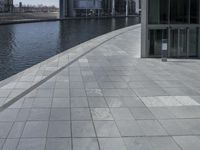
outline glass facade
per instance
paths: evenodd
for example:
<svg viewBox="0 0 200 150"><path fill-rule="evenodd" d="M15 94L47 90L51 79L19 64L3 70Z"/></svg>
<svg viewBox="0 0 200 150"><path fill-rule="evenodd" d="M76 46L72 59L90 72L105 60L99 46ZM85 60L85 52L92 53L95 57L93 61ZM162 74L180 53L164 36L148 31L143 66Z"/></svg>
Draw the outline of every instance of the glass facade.
<svg viewBox="0 0 200 150"><path fill-rule="evenodd" d="M168 9L169 1L165 0L149 0L149 24L164 24L168 23Z"/></svg>
<svg viewBox="0 0 200 150"><path fill-rule="evenodd" d="M148 0L148 41L147 43L149 48L148 55L154 57L161 57L162 43L163 39L167 39L168 43L168 57L177 57L182 58L195 57L199 57L200 40L200 36L199 32L200 28L200 4L199 0Z"/></svg>
<svg viewBox="0 0 200 150"><path fill-rule="evenodd" d="M150 30L149 33L149 46L150 44L149 54L152 56L158 57L161 56L162 40L163 39L167 39L168 34L167 31L168 30L162 29L159 29L155 30Z"/></svg>
<svg viewBox="0 0 200 150"><path fill-rule="evenodd" d="M189 0L171 0L170 3L170 23L175 24L181 24L185 23L183 24L189 23Z"/></svg>
<svg viewBox="0 0 200 150"><path fill-rule="evenodd" d="M13 8L13 0L0 0L0 12L12 12Z"/></svg>
<svg viewBox="0 0 200 150"><path fill-rule="evenodd" d="M190 29L189 32L189 55L188 53L189 57L194 57L198 56L198 46L199 40L198 42L199 38L199 29L197 28L193 28L195 29Z"/></svg>
<svg viewBox="0 0 200 150"><path fill-rule="evenodd" d="M84 17L95 16L111 16L112 14L112 0L69 0L73 2L73 7L75 14L75 16L81 17L86 16ZM122 15L126 15L126 2L128 2L128 14L131 15L135 14L136 12L136 2L133 0L115 0L115 15L119 15L118 16Z"/></svg>
<svg viewBox="0 0 200 150"><path fill-rule="evenodd" d="M190 0L191 4L190 5L190 23L193 24L198 24L199 22L199 16L200 18L199 14L200 13L199 9L200 11L199 2L200 4L199 0Z"/></svg>
<svg viewBox="0 0 200 150"><path fill-rule="evenodd" d="M190 28L180 29L176 28L178 29L171 29L170 32L170 44L169 53L169 57L197 57L198 55L198 38L199 40L198 28Z"/></svg>
<svg viewBox="0 0 200 150"><path fill-rule="evenodd" d="M149 0L148 7L148 16L149 24L169 24L167 23L174 24L187 24L189 23L194 24L198 24L199 22L199 12L200 14L199 7L199 0Z"/></svg>
<svg viewBox="0 0 200 150"><path fill-rule="evenodd" d="M188 42L187 44L187 38L188 34L187 33L187 29L178 29L179 33L178 34L178 38L179 42L177 43L179 43L178 56L179 57L187 57L187 46Z"/></svg>

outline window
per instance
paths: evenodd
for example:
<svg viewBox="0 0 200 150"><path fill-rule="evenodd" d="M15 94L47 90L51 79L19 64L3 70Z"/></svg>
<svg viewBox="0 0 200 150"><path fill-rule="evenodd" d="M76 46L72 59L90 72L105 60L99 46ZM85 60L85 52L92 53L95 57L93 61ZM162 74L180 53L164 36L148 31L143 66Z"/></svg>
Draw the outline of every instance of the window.
<svg viewBox="0 0 200 150"><path fill-rule="evenodd" d="M167 24L168 22L168 7L169 1L167 0L149 0L149 24Z"/></svg>
<svg viewBox="0 0 200 150"><path fill-rule="evenodd" d="M191 4L190 2L190 23L193 24L198 24L199 22L199 0L190 0Z"/></svg>
<svg viewBox="0 0 200 150"><path fill-rule="evenodd" d="M169 56L172 57L197 57L198 55L198 39L199 41L198 34L198 28L178 28L174 29L171 29L170 32L170 43Z"/></svg>
<svg viewBox="0 0 200 150"><path fill-rule="evenodd" d="M157 57L161 56L162 44L162 40L164 39L168 39L168 33L166 29L158 29L156 30L149 30L149 55L152 56L159 56Z"/></svg>
<svg viewBox="0 0 200 150"><path fill-rule="evenodd" d="M198 33L198 28L194 29L190 29L189 32L189 55L188 53L189 57L197 57L198 55L198 35L199 31Z"/></svg>
<svg viewBox="0 0 200 150"><path fill-rule="evenodd" d="M189 23L189 0L171 0L170 3L170 22L173 24L178 24Z"/></svg>

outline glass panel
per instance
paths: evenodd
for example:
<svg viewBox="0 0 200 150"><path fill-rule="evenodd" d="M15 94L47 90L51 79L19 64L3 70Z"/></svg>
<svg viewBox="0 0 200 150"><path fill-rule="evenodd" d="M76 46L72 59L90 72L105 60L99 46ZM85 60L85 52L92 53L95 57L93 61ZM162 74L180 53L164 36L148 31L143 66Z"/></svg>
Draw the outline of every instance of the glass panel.
<svg viewBox="0 0 200 150"><path fill-rule="evenodd" d="M187 57L187 30L185 29L180 29L179 38L179 53L178 51L179 55L178 53L179 57Z"/></svg>
<svg viewBox="0 0 200 150"><path fill-rule="evenodd" d="M170 3L170 20L172 24L187 23L189 23L189 0L171 0Z"/></svg>
<svg viewBox="0 0 200 150"><path fill-rule="evenodd" d="M197 57L198 55L198 29L190 29L189 35L190 33L189 38L189 52L188 56L191 57Z"/></svg>
<svg viewBox="0 0 200 150"><path fill-rule="evenodd" d="M150 30L149 33L149 42L150 40L149 55L152 56L161 56L162 40L163 39L167 39L167 30Z"/></svg>
<svg viewBox="0 0 200 150"><path fill-rule="evenodd" d="M167 24L168 22L168 0L149 0L149 23L152 24Z"/></svg>
<svg viewBox="0 0 200 150"><path fill-rule="evenodd" d="M199 0L190 0L191 2L190 6L191 4L190 8L191 6L190 11L190 20L191 24L198 24L199 22Z"/></svg>
<svg viewBox="0 0 200 150"><path fill-rule="evenodd" d="M169 2L168 0L160 0L160 23L163 24L168 24L169 12L168 13L169 6L168 8Z"/></svg>
<svg viewBox="0 0 200 150"><path fill-rule="evenodd" d="M159 0L149 0L149 24L159 24L160 20L159 22L160 19L159 18L160 11L159 6Z"/></svg>
<svg viewBox="0 0 200 150"><path fill-rule="evenodd" d="M169 57L197 57L198 55L198 29L194 28L195 29L189 29L189 31L188 33L188 29L172 29L170 32L170 44ZM187 45L188 44L190 45Z"/></svg>
<svg viewBox="0 0 200 150"><path fill-rule="evenodd" d="M176 29L174 29L170 31L170 48L169 57L177 57L178 55L177 51L178 53L178 30Z"/></svg>
<svg viewBox="0 0 200 150"><path fill-rule="evenodd" d="M126 9L126 1L124 0L115 0L115 4L116 14L121 15L125 15Z"/></svg>
<svg viewBox="0 0 200 150"><path fill-rule="evenodd" d="M106 15L110 15L112 10L111 9L112 5L112 1L108 0L102 0L102 1L103 15L108 16Z"/></svg>

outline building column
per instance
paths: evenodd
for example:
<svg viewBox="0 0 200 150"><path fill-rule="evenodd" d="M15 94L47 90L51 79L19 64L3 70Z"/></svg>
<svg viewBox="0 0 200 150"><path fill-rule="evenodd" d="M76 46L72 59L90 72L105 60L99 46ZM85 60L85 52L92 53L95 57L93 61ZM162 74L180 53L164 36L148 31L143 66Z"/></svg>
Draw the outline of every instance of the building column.
<svg viewBox="0 0 200 150"><path fill-rule="evenodd" d="M112 0L112 16L115 16L115 0Z"/></svg>
<svg viewBox="0 0 200 150"><path fill-rule="evenodd" d="M76 0L67 0L68 2L68 9L67 7L68 11L68 17L75 17L76 15L76 13L74 9L74 1Z"/></svg>
<svg viewBox="0 0 200 150"><path fill-rule="evenodd" d="M126 0L126 16L128 16L129 12L129 0Z"/></svg>
<svg viewBox="0 0 200 150"><path fill-rule="evenodd" d="M197 47L198 51L198 58L200 58L200 28L198 28L198 33L197 31L198 35L198 43Z"/></svg>
<svg viewBox="0 0 200 150"><path fill-rule="evenodd" d="M141 25L141 57L143 58L148 57L149 52L148 43L148 24L147 26L148 22L148 0L143 0L141 1L142 3L142 10Z"/></svg>
<svg viewBox="0 0 200 150"><path fill-rule="evenodd" d="M63 8L64 4L64 2L63 4L64 0L60 0L59 3L59 7L60 11L59 14L59 18L62 18L60 19L64 18L64 8L63 10L64 6Z"/></svg>

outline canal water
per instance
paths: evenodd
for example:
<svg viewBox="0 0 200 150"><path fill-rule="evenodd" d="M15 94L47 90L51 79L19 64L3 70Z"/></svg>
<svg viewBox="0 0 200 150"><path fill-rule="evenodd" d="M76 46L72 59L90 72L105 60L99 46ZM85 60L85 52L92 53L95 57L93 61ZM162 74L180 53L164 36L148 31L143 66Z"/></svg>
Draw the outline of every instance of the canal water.
<svg viewBox="0 0 200 150"><path fill-rule="evenodd" d="M138 24L141 20L137 17L131 17L127 18L120 18L94 19L70 20L50 22L43 22L20 24L4 25L0 26L0 81L5 79L36 64L47 59L76 45L98 36L109 32L118 29L131 25Z"/></svg>

